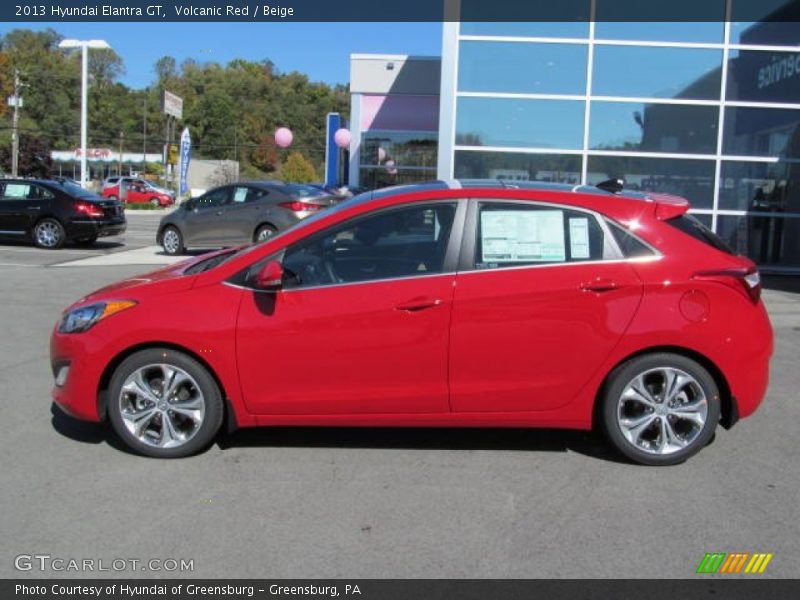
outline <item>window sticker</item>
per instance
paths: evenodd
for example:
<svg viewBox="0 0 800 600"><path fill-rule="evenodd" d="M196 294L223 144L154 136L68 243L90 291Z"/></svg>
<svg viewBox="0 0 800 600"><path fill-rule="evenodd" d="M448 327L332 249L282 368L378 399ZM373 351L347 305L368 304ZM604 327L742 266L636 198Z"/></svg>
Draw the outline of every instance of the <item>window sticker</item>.
<svg viewBox="0 0 800 600"><path fill-rule="evenodd" d="M240 187L236 188L234 196L234 203L241 203L245 201L248 192L248 188Z"/></svg>
<svg viewBox="0 0 800 600"><path fill-rule="evenodd" d="M557 210L550 211L530 210L510 210L508 211L485 211L481 213L482 261L492 263L525 262L552 262L565 261L566 254L563 211Z"/></svg>
<svg viewBox="0 0 800 600"><path fill-rule="evenodd" d="M586 259L590 258L590 252L588 228L588 218L583 217L579 218L569 218L570 242L570 251L572 259Z"/></svg>

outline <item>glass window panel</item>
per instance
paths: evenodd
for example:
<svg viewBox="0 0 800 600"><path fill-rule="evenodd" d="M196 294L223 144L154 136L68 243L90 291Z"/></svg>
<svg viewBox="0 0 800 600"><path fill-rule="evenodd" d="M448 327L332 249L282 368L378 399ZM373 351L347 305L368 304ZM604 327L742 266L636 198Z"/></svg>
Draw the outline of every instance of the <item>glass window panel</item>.
<svg viewBox="0 0 800 600"><path fill-rule="evenodd" d="M723 135L723 153L745 156L770 156L796 159L800 157L800 110L741 107L728 107L725 114L725 125Z"/></svg>
<svg viewBox="0 0 800 600"><path fill-rule="evenodd" d="M360 155L360 165L381 165L390 160L396 164L408 167L436 167L437 161L438 134L434 132L412 132L380 131L372 130L363 134Z"/></svg>
<svg viewBox="0 0 800 600"><path fill-rule="evenodd" d="M592 95L651 97L659 98L720 99L722 50L618 46L601 46L595 46L593 65Z"/></svg>
<svg viewBox="0 0 800 600"><path fill-rule="evenodd" d="M532 28L540 27L545 28L549 23L578 22L587 22L590 17L590 0L559 0L559 2L520 2L520 0L493 0L489 3L485 0L460 0L460 19L462 23L462 27L468 23L478 26L482 24L491 25L500 25L514 29L517 21L521 26ZM495 18L506 22L504 23L491 23Z"/></svg>
<svg viewBox="0 0 800 600"><path fill-rule="evenodd" d="M719 108L712 106L703 106L609 102L592 102L590 125L590 148L608 150L630 150L656 152L712 154L716 152L718 117Z"/></svg>
<svg viewBox="0 0 800 600"><path fill-rule="evenodd" d="M732 51L729 66L726 96L728 100L763 102L777 102L800 103L800 52L738 51Z"/></svg>
<svg viewBox="0 0 800 600"><path fill-rule="evenodd" d="M723 41L724 34L725 0L671 0L667 2L643 2L639 0L596 0L596 19L595 38L603 39L719 43Z"/></svg>
<svg viewBox="0 0 800 600"><path fill-rule="evenodd" d="M711 208L713 204L713 186L715 171L715 164L713 160L673 159L637 157L589 156L587 182L592 185L611 178L623 178L627 189L667 193L677 195L688 199L694 208Z"/></svg>
<svg viewBox="0 0 800 600"><path fill-rule="evenodd" d="M794 218L748 215L749 216L734 216L720 215L717 220L717 234L737 253L746 255L761 266L800 267L800 218Z"/></svg>
<svg viewBox="0 0 800 600"><path fill-rule="evenodd" d="M456 151L455 156L455 177L461 179L498 179L516 181L542 181L558 183L578 184L580 182L582 162L580 156L570 155L513 153L478 151Z"/></svg>
<svg viewBox="0 0 800 600"><path fill-rule="evenodd" d="M703 225L711 230L713 221L712 215L708 214L698 213L690 211L693 217L700 221Z"/></svg>
<svg viewBox="0 0 800 600"><path fill-rule="evenodd" d="M506 42L464 41L460 43L459 56L458 89L462 91L477 92L525 93L585 94L588 46L581 44L562 44Z"/></svg>
<svg viewBox="0 0 800 600"><path fill-rule="evenodd" d="M395 167L391 166L371 167L361 167L359 173L359 187L371 189L377 189L397 185L413 184L435 180L437 175L436 167L426 168L419 167L413 168Z"/></svg>
<svg viewBox="0 0 800 600"><path fill-rule="evenodd" d="M462 22L460 28L460 35L474 35L520 37L578 38L587 38L589 29L588 21L581 22Z"/></svg>
<svg viewBox="0 0 800 600"><path fill-rule="evenodd" d="M719 194L719 208L726 210L742 210L758 212L787 212L800 214L800 163L783 161L774 163L734 161L726 161L722 163Z"/></svg>
<svg viewBox="0 0 800 600"><path fill-rule="evenodd" d="M778 45L795 46L800 43L800 24L798 20L798 6L796 0L732 0L731 26L730 43L749 45Z"/></svg>
<svg viewBox="0 0 800 600"><path fill-rule="evenodd" d="M475 146L528 147L570 149L582 149L584 101L461 97L457 101L456 144Z"/></svg>

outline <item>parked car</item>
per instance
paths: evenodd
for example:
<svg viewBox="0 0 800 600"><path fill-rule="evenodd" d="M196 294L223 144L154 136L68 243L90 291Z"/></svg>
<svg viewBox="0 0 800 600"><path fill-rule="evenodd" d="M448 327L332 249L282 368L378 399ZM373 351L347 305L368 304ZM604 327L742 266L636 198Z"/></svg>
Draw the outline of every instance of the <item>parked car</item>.
<svg viewBox="0 0 800 600"><path fill-rule="evenodd" d="M201 196L182 203L179 209L162 218L157 233L157 242L168 255L182 254L188 248L211 248L236 245L265 240L308 216L339 202L340 198L328 195L310 185L265 181L254 181L222 186L210 190Z"/></svg>
<svg viewBox="0 0 800 600"><path fill-rule="evenodd" d="M598 426L622 454L643 464L662 465L684 461L709 443L719 422L726 428L755 411L765 395L773 343L771 326L760 296L759 274L751 260L737 255L689 213L686 200L663 195L617 194L590 187L465 182L406 186L364 194L314 216L264 243L212 253L101 289L66 309L52 334L51 351L55 402L71 415L93 421L107 420L129 448L153 457L183 457L209 446L224 421L232 427L275 425L556 427L588 430Z"/></svg>
<svg viewBox="0 0 800 600"><path fill-rule="evenodd" d="M160 187L145 179L130 177L114 177L106 178L103 183L101 195L108 198L121 200L126 203L149 203L155 206L168 206L175 203L175 194L170 190ZM124 194L120 189L121 182L124 188Z"/></svg>
<svg viewBox="0 0 800 600"><path fill-rule="evenodd" d="M122 207L118 201L103 198L82 188L70 180L16 179L0 180L0 238L32 241L41 248L52 249L59 248L69 241L82 245L91 245L100 237L118 235L126 230L126 221Z"/></svg>
<svg viewBox="0 0 800 600"><path fill-rule="evenodd" d="M149 186L140 183L132 182L124 184L125 188L123 202L126 204L149 204L153 206L167 207L173 205L175 200L173 195L160 192ZM104 189L101 193L103 197L117 199L120 194L119 185Z"/></svg>

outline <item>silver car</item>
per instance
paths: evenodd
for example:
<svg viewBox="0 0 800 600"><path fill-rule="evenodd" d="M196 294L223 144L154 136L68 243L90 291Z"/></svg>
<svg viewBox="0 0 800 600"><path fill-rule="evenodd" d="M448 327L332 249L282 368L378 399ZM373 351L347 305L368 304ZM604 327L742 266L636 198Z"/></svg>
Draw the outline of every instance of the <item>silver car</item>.
<svg viewBox="0 0 800 600"><path fill-rule="evenodd" d="M185 201L175 210L161 219L157 234L157 242L169 256L184 253L187 248L214 248L237 245L265 240L308 216L339 202L342 198L329 195L314 186L299 184L289 184L273 181L253 181L226 185L212 189L199 197Z"/></svg>

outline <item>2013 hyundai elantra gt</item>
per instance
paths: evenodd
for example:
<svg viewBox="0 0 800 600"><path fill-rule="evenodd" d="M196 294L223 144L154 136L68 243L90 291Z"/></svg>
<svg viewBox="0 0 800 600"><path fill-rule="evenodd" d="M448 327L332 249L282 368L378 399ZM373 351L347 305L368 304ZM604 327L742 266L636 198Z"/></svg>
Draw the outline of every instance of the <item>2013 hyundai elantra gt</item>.
<svg viewBox="0 0 800 600"><path fill-rule="evenodd" d="M547 427L582 429L600 428L619 451L636 462L657 465L683 462L709 442L719 422L727 427L754 412L765 395L773 343L770 323L761 299L759 275L751 261L736 254L688 213L688 201L675 197L586 187L480 182L439 182L364 194L314 216L264 243L205 255L100 289L67 308L51 334L54 401L71 416L92 421L108 421L123 441L137 452L156 457L182 457L207 448L225 421L232 427L281 425Z"/></svg>

